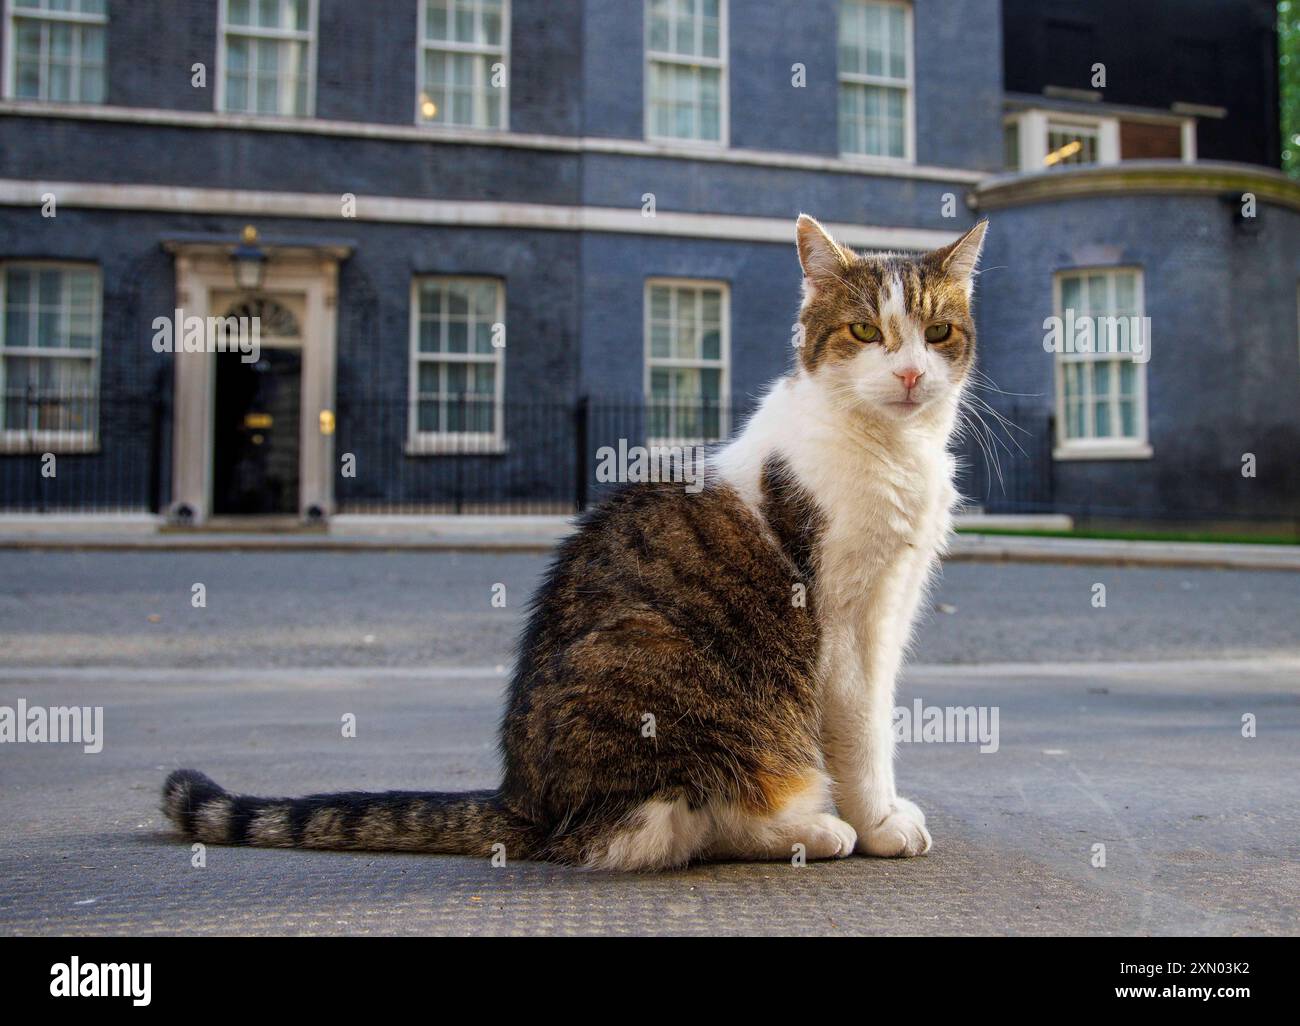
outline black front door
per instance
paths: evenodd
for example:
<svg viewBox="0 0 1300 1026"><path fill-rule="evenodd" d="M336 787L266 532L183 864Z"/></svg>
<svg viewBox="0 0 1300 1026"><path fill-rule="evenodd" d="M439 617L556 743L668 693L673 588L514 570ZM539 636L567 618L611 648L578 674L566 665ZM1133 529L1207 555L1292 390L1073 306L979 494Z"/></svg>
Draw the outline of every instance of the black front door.
<svg viewBox="0 0 1300 1026"><path fill-rule="evenodd" d="M292 514L298 512L301 354L298 350L264 348L255 363L244 363L239 352L217 354L213 506L214 514Z"/></svg>

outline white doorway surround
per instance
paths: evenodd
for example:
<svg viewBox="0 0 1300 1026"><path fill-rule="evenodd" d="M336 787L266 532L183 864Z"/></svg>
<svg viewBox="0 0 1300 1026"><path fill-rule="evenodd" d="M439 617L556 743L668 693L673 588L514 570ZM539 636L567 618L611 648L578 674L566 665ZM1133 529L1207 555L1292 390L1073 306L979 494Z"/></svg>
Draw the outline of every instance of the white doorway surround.
<svg viewBox="0 0 1300 1026"><path fill-rule="evenodd" d="M236 288L231 264L237 242L172 240L163 245L175 260L176 306L185 318L225 317L237 305L269 299L299 316L302 356L298 512L303 520L326 519L334 510L334 452L338 267L352 250L346 244L263 244L264 276L259 288L250 292ZM174 521L200 526L212 517L216 364L215 352L173 352L174 376L172 483L168 515Z"/></svg>

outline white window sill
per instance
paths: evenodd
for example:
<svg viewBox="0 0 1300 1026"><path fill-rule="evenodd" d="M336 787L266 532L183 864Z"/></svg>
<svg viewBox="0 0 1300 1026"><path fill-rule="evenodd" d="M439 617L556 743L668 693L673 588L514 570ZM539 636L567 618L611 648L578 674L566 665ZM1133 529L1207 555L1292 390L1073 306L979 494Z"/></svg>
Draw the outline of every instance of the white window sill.
<svg viewBox="0 0 1300 1026"><path fill-rule="evenodd" d="M1126 460L1149 459L1153 457L1153 449L1149 443L1117 441L1112 442L1079 444L1075 443L1066 443L1055 447L1053 451L1053 459L1059 461L1092 460Z"/></svg>
<svg viewBox="0 0 1300 1026"><path fill-rule="evenodd" d="M454 141L465 139L477 140L482 139L486 140L509 134L508 126L495 126L473 125L433 121L417 118L415 125L419 130L432 136L444 136Z"/></svg>
<svg viewBox="0 0 1300 1026"><path fill-rule="evenodd" d="M9 455L34 455L39 456L45 453L64 454L95 454L101 451L93 436L88 433L38 433L31 435L13 431L0 432L0 454Z"/></svg>
<svg viewBox="0 0 1300 1026"><path fill-rule="evenodd" d="M447 455L480 456L504 455L510 451L509 443L501 438L490 436L421 436L407 441L403 451L409 456L430 456Z"/></svg>
<svg viewBox="0 0 1300 1026"><path fill-rule="evenodd" d="M677 153L688 154L703 154L726 151L729 147L727 142L722 140L694 139L681 137L659 136L647 134L644 141L648 144L658 149L663 155L671 156Z"/></svg>
<svg viewBox="0 0 1300 1026"><path fill-rule="evenodd" d="M846 162L867 169L875 168L884 169L897 169L915 166L915 159L908 157L899 157L847 152L840 152L840 158Z"/></svg>

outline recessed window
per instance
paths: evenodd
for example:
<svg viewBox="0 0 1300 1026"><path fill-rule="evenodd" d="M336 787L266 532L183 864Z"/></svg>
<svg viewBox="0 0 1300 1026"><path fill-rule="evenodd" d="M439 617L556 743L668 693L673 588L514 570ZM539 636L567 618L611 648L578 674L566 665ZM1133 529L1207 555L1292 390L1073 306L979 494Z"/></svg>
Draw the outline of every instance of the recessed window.
<svg viewBox="0 0 1300 1026"><path fill-rule="evenodd" d="M1042 163L1048 167L1065 165L1094 164L1098 162L1100 147L1100 128L1091 124L1078 124L1049 120L1047 127L1047 152Z"/></svg>
<svg viewBox="0 0 1300 1026"><path fill-rule="evenodd" d="M1019 171L1021 163L1020 142L1020 126L1018 121L1014 119L1004 121L1003 132L1004 154L1004 168L1009 171Z"/></svg>
<svg viewBox="0 0 1300 1026"><path fill-rule="evenodd" d="M508 96L509 9L506 0L423 0L421 7L421 35L417 108L418 122L503 130L507 126Z"/></svg>
<svg viewBox="0 0 1300 1026"><path fill-rule="evenodd" d="M75 265L10 263L0 266L0 423L0 447L10 451L34 446L84 448L93 445L97 426L98 360L100 345L100 278L97 268Z"/></svg>
<svg viewBox="0 0 1300 1026"><path fill-rule="evenodd" d="M1008 113L1004 119L1004 161L1008 170L1031 172L1044 169L1097 165L1113 165L1123 160L1170 159L1191 162L1196 159L1196 122L1194 117L1153 114L1121 118L1113 114L1094 114L1030 108Z"/></svg>
<svg viewBox="0 0 1300 1026"><path fill-rule="evenodd" d="M911 159L911 89L912 71L911 10L908 4L875 0L841 0L839 24L839 140L842 153L897 159Z"/></svg>
<svg viewBox="0 0 1300 1026"><path fill-rule="evenodd" d="M646 287L646 391L648 407L647 436L653 443L696 444L722 439L728 431L727 397L729 393L729 307L727 286L723 283L670 280L649 280Z"/></svg>
<svg viewBox="0 0 1300 1026"><path fill-rule="evenodd" d="M1148 455L1146 416L1146 360L1150 355L1150 337L1145 325L1142 276L1132 268L1062 272L1056 279L1055 310L1062 326L1065 351L1057 353L1057 427L1058 455L1101 456ZM1144 354L1135 360L1135 349Z"/></svg>
<svg viewBox="0 0 1300 1026"><path fill-rule="evenodd" d="M219 62L221 67L221 86L218 97L218 109L229 112L300 117L312 116L314 105L316 0L222 0Z"/></svg>
<svg viewBox="0 0 1300 1026"><path fill-rule="evenodd" d="M724 143L727 135L726 13L725 0L646 0L646 56L647 136L654 139Z"/></svg>
<svg viewBox="0 0 1300 1026"><path fill-rule="evenodd" d="M10 59L6 83L6 96L24 99L85 103L103 103L105 91L106 0L10 0L8 24Z"/></svg>
<svg viewBox="0 0 1300 1026"><path fill-rule="evenodd" d="M413 284L409 448L433 452L470 452L490 450L504 441L502 410L505 332L505 290L501 281L486 278L420 277Z"/></svg>

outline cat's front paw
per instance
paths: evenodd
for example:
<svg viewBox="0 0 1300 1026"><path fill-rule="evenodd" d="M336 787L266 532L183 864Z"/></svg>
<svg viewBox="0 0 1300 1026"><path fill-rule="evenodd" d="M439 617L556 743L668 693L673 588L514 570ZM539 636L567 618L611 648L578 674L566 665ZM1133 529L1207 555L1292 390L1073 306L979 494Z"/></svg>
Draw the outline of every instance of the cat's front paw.
<svg viewBox="0 0 1300 1026"><path fill-rule="evenodd" d="M859 832L857 850L862 854L880 857L910 857L926 854L932 845L931 837L925 825L925 815L912 801L900 797L895 799L891 812L875 826Z"/></svg>

